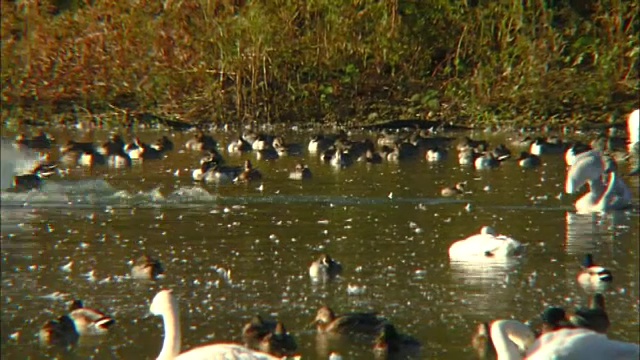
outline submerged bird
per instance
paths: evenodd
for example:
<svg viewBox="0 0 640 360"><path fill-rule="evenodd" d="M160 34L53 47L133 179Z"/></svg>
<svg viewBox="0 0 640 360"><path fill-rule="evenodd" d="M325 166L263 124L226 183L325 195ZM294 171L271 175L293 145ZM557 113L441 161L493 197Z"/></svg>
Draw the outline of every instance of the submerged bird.
<svg viewBox="0 0 640 360"><path fill-rule="evenodd" d="M108 331L115 323L114 319L97 310L84 307L81 300L74 300L71 305L69 311L69 317L73 320L77 332L82 335L97 335L106 334Z"/></svg>
<svg viewBox="0 0 640 360"><path fill-rule="evenodd" d="M150 256L145 254L139 257L135 262L131 270L131 274L132 278L141 279L146 279L151 280L156 279L159 275L164 274L164 270L160 262Z"/></svg>
<svg viewBox="0 0 640 360"><path fill-rule="evenodd" d="M66 347L77 343L79 339L79 335L75 327L73 320L67 315L64 315L56 320L50 320L39 330L39 339L42 344Z"/></svg>
<svg viewBox="0 0 640 360"><path fill-rule="evenodd" d="M484 226L481 230L480 234L473 235L465 239L457 241L450 246L449 251L449 257L452 259L472 259L475 257L491 257L500 258L515 257L521 255L524 251L524 247L521 243L514 239L503 235L497 235L494 229L488 226Z"/></svg>
<svg viewBox="0 0 640 360"><path fill-rule="evenodd" d="M336 277L341 274L342 270L342 265L338 262L333 259L330 255L326 254L322 254L318 259L312 262L309 268L309 274L312 279L317 280L323 280L332 279Z"/></svg>
<svg viewBox="0 0 640 360"><path fill-rule="evenodd" d="M613 280L612 274L610 270L604 267L595 264L592 254L586 254L583 262L581 266L581 270L577 276L577 281L583 288L601 290L606 289Z"/></svg>
<svg viewBox="0 0 640 360"><path fill-rule="evenodd" d="M387 321L386 319L373 312L368 313L360 312L343 314L338 317L329 306L322 306L317 312L315 319L311 324L316 326L317 332L322 333L355 334L376 335L381 331L382 327Z"/></svg>
<svg viewBox="0 0 640 360"><path fill-rule="evenodd" d="M256 360L275 360L280 358L265 353L252 350L239 344L231 343L218 343L196 347L180 354L181 344L181 335L178 303L171 290L162 290L155 295L150 306L150 311L152 314L162 316L164 324L164 337L162 349L156 360L160 360L215 359L233 359Z"/></svg>

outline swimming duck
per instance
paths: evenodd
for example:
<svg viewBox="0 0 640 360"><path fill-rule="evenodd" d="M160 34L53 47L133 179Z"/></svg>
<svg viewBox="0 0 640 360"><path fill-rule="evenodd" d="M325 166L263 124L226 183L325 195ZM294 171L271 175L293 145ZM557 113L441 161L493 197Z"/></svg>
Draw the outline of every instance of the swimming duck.
<svg viewBox="0 0 640 360"><path fill-rule="evenodd" d="M253 150L259 151L269 149L273 149L272 145L273 141L273 137L269 135L263 134L257 134L254 140L251 142Z"/></svg>
<svg viewBox="0 0 640 360"><path fill-rule="evenodd" d="M280 357L288 356L293 354L297 348L296 342L293 336L287 332L282 322L278 321L274 330L263 337L259 345L258 350Z"/></svg>
<svg viewBox="0 0 640 360"><path fill-rule="evenodd" d="M349 153L343 150L339 149L337 149L329 161L332 166L336 168L345 168L351 165L353 161Z"/></svg>
<svg viewBox="0 0 640 360"><path fill-rule="evenodd" d="M587 253L581 266L581 271L578 273L577 278L578 283L584 288L589 289L606 289L613 279L611 271L604 267L596 265L591 254Z"/></svg>
<svg viewBox="0 0 640 360"><path fill-rule="evenodd" d="M606 313L604 296L600 293L595 293L590 300L589 306L586 308L580 308L576 309L574 314L569 317L569 321L576 326L590 329L600 333L606 334L610 325L610 321L607 312Z"/></svg>
<svg viewBox="0 0 640 360"><path fill-rule="evenodd" d="M127 168L132 166L132 161L129 155L125 152L123 147L113 147L108 150L106 156L106 162L109 167L118 168Z"/></svg>
<svg viewBox="0 0 640 360"><path fill-rule="evenodd" d="M310 154L314 154L321 153L325 151L332 145L334 140L328 138L321 134L318 134L311 137L307 148Z"/></svg>
<svg viewBox="0 0 640 360"><path fill-rule="evenodd" d="M398 142L402 141L402 139L399 134L390 132L388 131L390 130L384 129L378 134L377 139L377 143L379 147L386 146L392 147Z"/></svg>
<svg viewBox="0 0 640 360"><path fill-rule="evenodd" d="M214 138L209 135L205 135L201 130L195 133L193 138L189 140L185 143L185 147L187 150L198 151L217 151L217 143Z"/></svg>
<svg viewBox="0 0 640 360"><path fill-rule="evenodd" d="M141 141L139 137L135 137L132 144L126 145L125 150L132 160L141 160L145 161L152 160L158 160L164 158L164 150L159 150Z"/></svg>
<svg viewBox="0 0 640 360"><path fill-rule="evenodd" d="M469 136L465 136L460 139L459 140L456 146L457 151L464 151L469 149L474 150L477 152L484 152L488 149L489 145L487 141L483 140L474 140L468 137Z"/></svg>
<svg viewBox="0 0 640 360"><path fill-rule="evenodd" d="M547 139L541 137L537 137L532 143L530 147L530 153L539 156L545 154L559 154L565 151L565 147L561 140L556 138L551 137Z"/></svg>
<svg viewBox="0 0 640 360"><path fill-rule="evenodd" d="M317 314L313 322L319 333L355 334L377 335L387 321L384 317L381 317L372 312L368 313L360 312L344 314L336 316L332 309L326 306L322 306L317 312Z"/></svg>
<svg viewBox="0 0 640 360"><path fill-rule="evenodd" d="M462 165L471 165L475 164L476 159L480 157L481 155L471 148L465 148L458 153L459 164Z"/></svg>
<svg viewBox="0 0 640 360"><path fill-rule="evenodd" d="M29 191L35 189L40 189L42 183L42 179L38 172L32 172L24 174L14 176L12 185L14 191L21 192Z"/></svg>
<svg viewBox="0 0 640 360"><path fill-rule="evenodd" d="M60 148L60 152L64 154L64 153L75 152L79 153L88 152L94 152L95 150L94 144L91 142L77 142L73 140L68 140L66 144Z"/></svg>
<svg viewBox="0 0 640 360"><path fill-rule="evenodd" d="M44 325L39 332L39 339L41 343L48 345L52 345L66 347L76 344L79 339L79 335L75 327L73 320L67 315L64 315L56 320L51 320L44 324Z"/></svg>
<svg viewBox="0 0 640 360"><path fill-rule="evenodd" d="M79 165L87 167L91 167L99 165L106 165L107 162L105 156L104 156L95 150L85 151L81 153L78 162Z"/></svg>
<svg viewBox="0 0 640 360"><path fill-rule="evenodd" d="M165 135L164 135L153 144L149 146L159 152L163 152L172 151L174 147L174 145L172 141Z"/></svg>
<svg viewBox="0 0 640 360"><path fill-rule="evenodd" d="M262 352L252 350L239 344L229 343L218 343L200 346L191 349L183 353L180 353L181 343L180 319L179 314L178 303L171 290L162 290L155 295L152 301L149 309L152 314L162 316L164 324L164 337L162 349L156 360L219 359L271 360L279 360L279 358Z"/></svg>
<svg viewBox="0 0 640 360"><path fill-rule="evenodd" d="M43 130L39 130L38 134L30 139L28 139L24 133L18 134L16 137L14 145L18 149L24 149L45 150L50 149L53 143L54 143L54 139L49 137Z"/></svg>
<svg viewBox="0 0 640 360"><path fill-rule="evenodd" d="M389 323L385 323L380 331L380 333L374 342L373 348L375 359L387 359L401 357L401 358L412 357L417 357L420 351L421 343L413 337L398 333L394 326Z"/></svg>
<svg viewBox="0 0 640 360"><path fill-rule="evenodd" d="M466 180L465 182L459 182L454 185L454 186L450 187L446 187L441 190L441 195L445 197L455 196L456 195L463 194L465 189L466 184Z"/></svg>
<svg viewBox="0 0 640 360"><path fill-rule="evenodd" d="M318 259L312 262L309 268L309 274L312 279L324 280L325 279L332 279L341 274L342 270L342 265L338 262L333 259L327 254L322 254Z"/></svg>
<svg viewBox="0 0 640 360"><path fill-rule="evenodd" d="M139 257L135 262L131 270L131 274L132 278L152 280L156 279L159 275L164 274L164 269L159 261L146 254Z"/></svg>
<svg viewBox="0 0 640 360"><path fill-rule="evenodd" d="M296 180L304 180L311 179L312 175L312 174L309 168L305 165L301 163L298 163L293 171L291 171L289 175L289 179Z"/></svg>
<svg viewBox="0 0 640 360"><path fill-rule="evenodd" d="M262 176L260 172L253 167L250 160L246 160L244 164L244 168L242 172L234 179L234 182L239 183L246 183L254 181L261 180Z"/></svg>
<svg viewBox="0 0 640 360"><path fill-rule="evenodd" d="M534 334L528 326L516 320L496 320L491 324L489 333L498 359L509 359L516 360L523 359L532 360L555 359L579 359L583 360L620 359L637 359L640 355L640 347L636 344L608 339L605 335L583 328L565 328L544 334L536 339Z"/></svg>
<svg viewBox="0 0 640 360"><path fill-rule="evenodd" d="M474 164L475 168L479 170L487 169L491 169L499 167L500 163L500 161L494 157L493 153L489 152L488 152L483 155L475 159Z"/></svg>
<svg viewBox="0 0 640 360"><path fill-rule="evenodd" d="M232 154L241 154L243 153L252 151L253 149L250 143L249 143L241 137L240 137L235 140L230 142L227 147L227 151Z"/></svg>
<svg viewBox="0 0 640 360"><path fill-rule="evenodd" d="M541 165L541 161L539 156L531 154L525 151L522 151L519 158L517 159L518 163L519 166L526 169L531 169L537 167Z"/></svg>
<svg viewBox="0 0 640 360"><path fill-rule="evenodd" d="M519 256L523 253L524 249L523 245L515 239L502 235L497 235L494 229L488 226L483 226L479 234L473 235L465 239L457 241L450 246L449 251L449 257L452 259L459 259L463 260L475 257L488 257L503 258Z"/></svg>
<svg viewBox="0 0 640 360"><path fill-rule="evenodd" d="M252 348L257 348L264 337L271 333L275 331L277 325L275 321L266 321L259 315L254 315L250 321L243 326L242 335L243 341L246 346Z"/></svg>
<svg viewBox="0 0 640 360"><path fill-rule="evenodd" d="M200 168L193 170L192 176L195 181L203 181L206 183L225 183L232 182L242 173L243 169L240 167L223 166L215 161L209 161L207 162L203 162Z"/></svg>
<svg viewBox="0 0 640 360"><path fill-rule="evenodd" d="M499 144L498 146L494 148L491 152L493 158L497 159L500 162L510 158L511 156L511 151L503 144Z"/></svg>
<svg viewBox="0 0 640 360"><path fill-rule="evenodd" d="M95 309L85 308L81 300L74 300L70 307L68 316L73 320L76 330L81 335L97 335L106 334L108 331L115 323L114 319Z"/></svg>
<svg viewBox="0 0 640 360"><path fill-rule="evenodd" d="M446 159L447 155L447 151L446 150L436 146L436 147L431 148L426 151L426 160L429 162L438 162L443 160Z"/></svg>
<svg viewBox="0 0 640 360"><path fill-rule="evenodd" d="M359 157L357 161L363 161L370 164L379 164L382 162L382 158L380 154L371 149L367 149L364 154Z"/></svg>
<svg viewBox="0 0 640 360"><path fill-rule="evenodd" d="M302 154L302 148L300 144L292 144L285 142L284 138L280 136L275 136L272 142L273 149L275 149L279 156L296 156Z"/></svg>

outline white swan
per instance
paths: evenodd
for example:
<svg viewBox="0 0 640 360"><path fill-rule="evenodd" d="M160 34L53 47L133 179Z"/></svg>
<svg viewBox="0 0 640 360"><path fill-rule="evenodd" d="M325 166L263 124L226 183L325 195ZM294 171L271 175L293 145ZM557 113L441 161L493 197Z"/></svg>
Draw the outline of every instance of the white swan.
<svg viewBox="0 0 640 360"><path fill-rule="evenodd" d="M150 312L163 317L165 332L163 346L157 360L163 360L212 359L262 360L275 360L280 358L264 353L251 350L238 344L230 343L220 343L201 346L180 354L181 336L178 304L171 290L161 290L153 299L150 308Z"/></svg>
<svg viewBox="0 0 640 360"><path fill-rule="evenodd" d="M562 329L544 334L536 340L533 333L527 326L516 320L497 320L492 323L490 333L497 355L498 360L546 360L550 359L561 360L596 360L607 359L611 360L638 359L640 355L640 347L636 344L608 339L606 335L582 328L568 329Z"/></svg>
<svg viewBox="0 0 640 360"><path fill-rule="evenodd" d="M586 183L589 187L589 191L575 202L576 212L583 214L597 212L603 212L622 209L626 208L631 204L632 194L628 187L621 178L618 177L615 170L610 172L607 186L606 187L601 177L605 174L606 164L600 152L593 150L576 155L574 164L569 168L565 184L565 192L569 194L575 193Z"/></svg>
<svg viewBox="0 0 640 360"><path fill-rule="evenodd" d="M637 109L629 114L627 121L629 140L628 148L630 153L636 143L640 142L640 109Z"/></svg>
<svg viewBox="0 0 640 360"><path fill-rule="evenodd" d="M524 249L523 245L518 241L503 235L496 235L495 230L488 226L484 226L481 230L480 234L473 235L465 239L457 241L450 246L449 251L449 257L452 259L465 259L476 257L484 257L505 258L520 255Z"/></svg>

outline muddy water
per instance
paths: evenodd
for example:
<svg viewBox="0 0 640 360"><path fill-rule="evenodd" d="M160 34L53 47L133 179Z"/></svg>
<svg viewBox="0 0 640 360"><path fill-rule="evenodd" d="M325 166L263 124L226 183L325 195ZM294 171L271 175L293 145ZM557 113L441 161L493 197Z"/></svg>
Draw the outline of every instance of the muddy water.
<svg viewBox="0 0 640 360"><path fill-rule="evenodd" d="M586 303L587 295L575 282L581 260L586 251L612 270L615 283L606 294L612 338L636 342L639 336L638 214L627 212L589 216L576 215L571 207L575 197L562 195L565 167L561 156L545 156L542 168L525 172L512 161L495 170L481 171L457 165L454 151L445 163L432 165L420 160L368 166L360 163L338 171L305 153L303 159L313 171L313 179L303 183L287 179L298 158L258 161L252 153L238 158L224 153L229 164L238 164L249 157L263 174L263 182L246 185L203 185L192 182L189 171L197 165L199 154L174 150L164 161L145 163L123 171L103 169L71 171L68 176L46 182L42 191L25 194L2 193L2 297L1 358L153 359L159 354L163 333L162 320L149 314L150 299L162 288L173 288L181 307L183 349L210 342L239 341L241 328L254 314L281 319L296 338L300 355L308 359L324 359L334 350L347 359L370 359L372 355L368 342L328 342L307 327L318 307L326 303L338 313L375 310L394 322L398 330L422 341L421 358L444 359L475 358L467 344L477 322L498 318L532 319L550 304L572 308ZM65 353L39 347L36 334L43 323L64 313L71 298L111 314L118 323L107 336L82 338L77 348ZM526 255L521 261L492 264L451 263L446 252L451 243L475 233L485 224L528 245ZM328 284L313 284L308 277L308 264L323 250L344 264L344 276ZM150 283L129 279L130 262L144 251L158 257L166 268L166 277ZM469 193L455 198L440 198L440 188L467 179ZM638 178L625 178L638 202ZM179 147L190 135L177 134L172 139ZM160 133L141 133L142 140L154 140ZM304 141L308 134L293 134L290 139ZM59 133L59 140L80 135ZM105 139L107 133L96 133L95 140ZM488 139L495 144L503 139L499 136Z"/></svg>

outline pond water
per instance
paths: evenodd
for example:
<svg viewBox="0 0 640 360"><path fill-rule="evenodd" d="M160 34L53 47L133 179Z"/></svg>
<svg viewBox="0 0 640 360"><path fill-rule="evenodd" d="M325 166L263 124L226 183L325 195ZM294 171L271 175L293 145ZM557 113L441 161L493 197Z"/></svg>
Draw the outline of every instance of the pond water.
<svg viewBox="0 0 640 360"><path fill-rule="evenodd" d="M257 161L254 154L232 156L223 151L228 164L239 164L248 157L262 173L263 181L246 185L202 185L191 180L191 172L202 155L178 149L192 135L179 133L171 136L177 147L165 160L135 165L129 170L75 169L63 178L47 179L42 190L24 194L1 192L2 285L1 358L155 359L162 345L163 327L161 318L149 315L149 302L160 289L172 288L180 303L183 350L210 342L239 341L242 327L254 314L281 319L296 339L302 359L326 359L333 350L347 359L372 359L370 342L328 342L307 327L320 305L328 305L338 313L375 310L393 322L398 330L422 341L421 359L475 359L468 343L478 322L499 318L534 319L548 304L572 308L586 304L588 294L575 283L581 260L587 251L614 272L614 285L605 293L611 325L609 337L634 342L640 337L639 306L639 216L633 211L601 215L575 215L572 196L562 195L566 169L562 155L545 155L543 167L524 171L511 159L497 169L481 171L458 165L454 148L445 163L431 164L422 159L376 165L358 163L338 171L305 152L302 159L313 171L313 179L303 182L288 180L288 173L301 158L281 158L275 161ZM82 337L78 347L64 353L38 346L37 332L44 323L65 313L72 298L114 316L117 324L106 337ZM484 224L527 244L527 253L521 261L498 264L450 263L447 250L451 243L477 233ZM345 271L336 281L315 285L308 276L308 265L323 251L342 263ZM129 278L130 262L145 252L160 259L167 275L155 281L137 281ZM453 198L441 198L440 188L466 179L469 193ZM638 204L638 177L625 178ZM163 133L149 131L140 133L141 140L154 140ZM505 135L476 134L497 145ZM291 141L306 141L309 133L298 132L288 135ZM79 133L53 133L59 139L80 138ZM95 141L106 139L107 132L93 134ZM224 145L231 134L215 134ZM349 287L363 290L349 293Z"/></svg>

